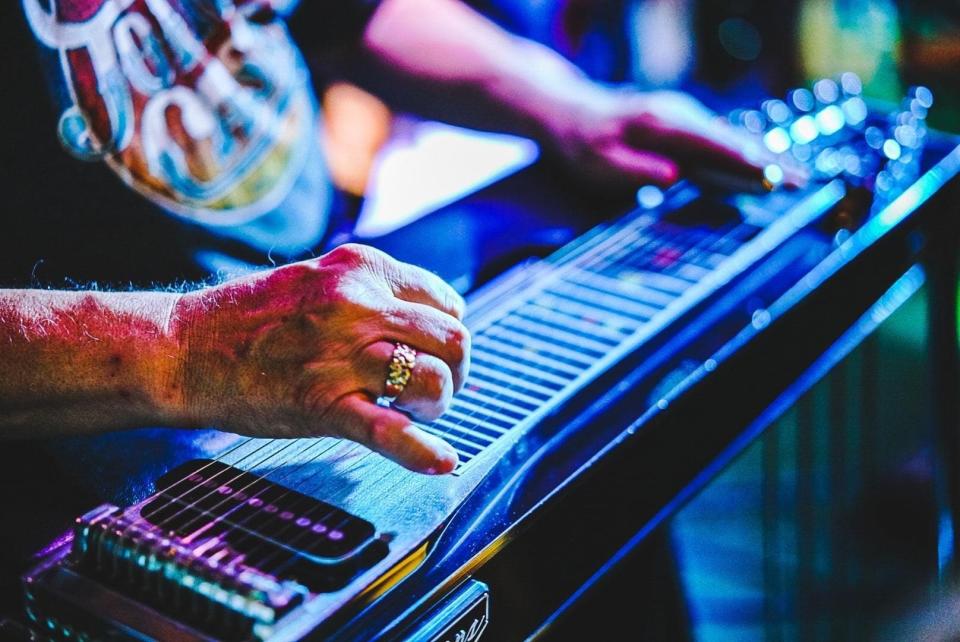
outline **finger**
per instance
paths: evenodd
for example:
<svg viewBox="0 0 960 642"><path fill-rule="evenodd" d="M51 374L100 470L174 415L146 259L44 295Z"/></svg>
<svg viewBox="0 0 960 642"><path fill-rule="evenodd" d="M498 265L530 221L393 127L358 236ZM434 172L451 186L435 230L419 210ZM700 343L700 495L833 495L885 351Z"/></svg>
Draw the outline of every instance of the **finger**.
<svg viewBox="0 0 960 642"><path fill-rule="evenodd" d="M667 188L679 179L679 168L675 162L664 156L650 151L638 149L622 143L617 143L604 150L604 156L614 169L632 181L639 183L652 183Z"/></svg>
<svg viewBox="0 0 960 642"><path fill-rule="evenodd" d="M723 119L718 117L702 107L684 109L681 104L676 111L672 120L658 118L652 125L649 116L639 117L627 126L627 139L633 144L654 149L680 161L703 168L717 169L750 178L759 184L770 181L771 167L779 168L780 182L791 187L802 187L808 178L805 172L787 159L778 157L768 150L756 136L736 129Z"/></svg>
<svg viewBox="0 0 960 642"><path fill-rule="evenodd" d="M445 474L454 470L459 459L454 449L444 441L417 428L406 415L395 410L379 406L361 393L355 393L341 398L335 405L329 418L337 424L333 428L335 433L357 442L411 470L426 474Z"/></svg>
<svg viewBox="0 0 960 642"><path fill-rule="evenodd" d="M431 306L454 317L459 320L463 319L465 312L465 303L462 297L448 284L436 275L415 265L394 261L392 272L388 276L394 295L401 300Z"/></svg>
<svg viewBox="0 0 960 642"><path fill-rule="evenodd" d="M759 159L755 163L751 157L764 151L757 145L752 148L748 139L701 103L684 94L669 92L654 92L646 95L635 95L627 108L635 114L625 124L625 136L628 143L644 148L648 148L665 153L671 158L693 158L699 162L719 164L754 173L762 171L762 164Z"/></svg>
<svg viewBox="0 0 960 642"><path fill-rule="evenodd" d="M455 392L460 390L466 378L469 368L471 340L469 331L459 320L430 306L421 304L395 300L396 305L375 319L378 326L370 330L371 334L392 343L398 342L407 344L418 352L433 355L445 362L452 374Z"/></svg>
<svg viewBox="0 0 960 642"><path fill-rule="evenodd" d="M445 362L429 354L419 353L409 381L401 394L394 403L394 407L411 413L415 419L427 422L437 419L448 409L452 399L454 388L452 373ZM368 383L368 389L373 399L384 394L388 368L393 355L394 345L383 341L370 345L361 356L362 380Z"/></svg>
<svg viewBox="0 0 960 642"><path fill-rule="evenodd" d="M683 158L715 166L739 171L760 178L764 167L774 160L765 153L758 141L727 131L728 126L718 122L714 128L707 129L699 127L679 128L665 127L661 134L664 145L668 145L673 153Z"/></svg>
<svg viewBox="0 0 960 642"><path fill-rule="evenodd" d="M741 158L725 166L736 168L737 162L750 167L746 173L755 178L759 177L765 188L772 189L781 185L790 188L798 188L803 186L809 181L809 173L786 154L777 155L768 149L756 135L736 129L723 119L717 118L718 126L713 130L715 136L719 138L721 144ZM714 165L722 168L725 164L721 160ZM711 152L708 146L706 151Z"/></svg>
<svg viewBox="0 0 960 642"><path fill-rule="evenodd" d="M802 187L809 180L809 173L795 162L789 155L783 154L778 155L769 150L756 135L736 128L723 118L715 117L716 127L710 129L718 139L720 144L740 155L745 163L759 170L766 181L773 181L777 185L781 184L790 187ZM779 170L775 172L772 168Z"/></svg>

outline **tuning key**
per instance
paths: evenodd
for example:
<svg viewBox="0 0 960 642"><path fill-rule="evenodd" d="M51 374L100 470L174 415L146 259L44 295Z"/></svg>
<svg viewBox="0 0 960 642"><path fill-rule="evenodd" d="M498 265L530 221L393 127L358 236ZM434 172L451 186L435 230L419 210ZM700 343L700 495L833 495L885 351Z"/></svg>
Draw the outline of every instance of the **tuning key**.
<svg viewBox="0 0 960 642"><path fill-rule="evenodd" d="M840 88L835 80L828 78L824 78L815 83L813 89L813 93L817 100L822 105L830 105L836 103L840 96Z"/></svg>
<svg viewBox="0 0 960 642"><path fill-rule="evenodd" d="M810 90L803 88L797 88L788 93L788 103L796 110L804 113L813 111L816 105L816 101L814 95Z"/></svg>
<svg viewBox="0 0 960 642"><path fill-rule="evenodd" d="M737 122L747 131L754 134L761 134L766 130L768 123L767 119L761 111L757 110L744 110L738 114Z"/></svg>
<svg viewBox="0 0 960 642"><path fill-rule="evenodd" d="M861 79L855 72L846 72L840 75L840 86L845 96L861 96L863 87Z"/></svg>
<svg viewBox="0 0 960 642"><path fill-rule="evenodd" d="M784 101L777 99L765 100L762 106L762 111L770 122L777 125L784 125L789 123L793 117L793 113L790 107Z"/></svg>

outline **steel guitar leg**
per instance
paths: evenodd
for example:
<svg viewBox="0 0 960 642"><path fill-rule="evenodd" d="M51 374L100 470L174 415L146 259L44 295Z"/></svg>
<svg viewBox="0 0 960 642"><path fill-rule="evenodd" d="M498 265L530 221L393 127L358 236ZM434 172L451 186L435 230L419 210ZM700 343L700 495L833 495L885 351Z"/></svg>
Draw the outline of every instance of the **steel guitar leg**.
<svg viewBox="0 0 960 642"><path fill-rule="evenodd" d="M929 336L932 372L932 391L934 428L938 457L937 483L941 509L940 540L938 554L938 564L941 580L945 583L960 580L960 350L958 346L957 306L958 264L960 257L960 228L953 224L956 212L945 211L936 220L948 223L930 234L926 265L928 274L929 312Z"/></svg>

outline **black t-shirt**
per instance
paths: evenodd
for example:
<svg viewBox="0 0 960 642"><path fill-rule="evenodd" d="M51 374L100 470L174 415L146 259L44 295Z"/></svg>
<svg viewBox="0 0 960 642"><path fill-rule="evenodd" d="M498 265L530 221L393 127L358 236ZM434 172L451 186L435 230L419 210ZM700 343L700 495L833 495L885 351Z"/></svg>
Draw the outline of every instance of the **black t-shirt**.
<svg viewBox="0 0 960 642"><path fill-rule="evenodd" d="M295 2L234 2L235 6L274 5L277 17L250 12L240 24L230 23L230 38L252 37L262 67L283 69L283 79L257 76L258 68L245 60L239 68L228 67L230 53L222 50L225 29L203 13L210 0L163 0L135 4L122 0L87 0L73 3L75 15L46 14L48 5L57 10L58 3L27 0L28 20L18 2L4 3L0 26L0 85L4 92L0 114L3 130L0 226L0 286L90 284L147 286L208 277L210 266L197 264L198 249L210 249L254 262L270 253L274 260L310 252L322 237L332 199L318 151L314 100L296 48L285 44L285 18L297 41L306 45L347 46L356 40L376 7L376 1L308 0L287 16ZM82 161L67 153L61 139L70 139L75 148L86 143L68 116L76 105L93 122L98 108L113 119L114 147L104 160ZM90 52L73 46L77 29L93 23L114 5L117 11L108 27L113 50ZM153 121L164 125L160 134L140 122L159 93L158 87L174 97ZM225 106L217 101L238 92L223 83L234 80L257 101ZM217 68L205 79L192 66L197 41L207 45L205 65ZM212 104L190 120L184 107L198 95ZM216 172L234 171L232 190L221 190ZM129 90L110 113L111 90ZM310 141L304 152L292 151L290 139ZM188 27L202 37L193 40L173 31ZM276 167L300 162L289 177ZM124 115L137 122L121 136ZM139 6L142 13L121 23L121 18ZM206 181L177 181L200 173ZM206 148L189 139L195 129ZM89 137L101 145L110 134ZM269 113L260 125L258 108ZM142 11L147 4L165 11ZM299 130L288 125L298 115ZM213 156L212 169L201 164ZM233 74L225 80L220 66Z"/></svg>

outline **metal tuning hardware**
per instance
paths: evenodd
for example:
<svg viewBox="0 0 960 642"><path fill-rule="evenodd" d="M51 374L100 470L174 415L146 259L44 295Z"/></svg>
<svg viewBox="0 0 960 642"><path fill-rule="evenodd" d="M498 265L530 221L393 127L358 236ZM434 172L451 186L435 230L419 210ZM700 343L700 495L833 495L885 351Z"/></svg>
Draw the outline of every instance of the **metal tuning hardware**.
<svg viewBox="0 0 960 642"><path fill-rule="evenodd" d="M845 73L835 79L825 78L814 83L811 89L800 88L789 91L785 99L765 100L758 109L739 109L730 114L730 122L760 137L768 150L792 163L806 167L814 181L821 182L841 177L855 198L869 201L868 213L875 213L897 195L920 174L922 157L927 135L926 115L933 103L932 93L925 87L912 87L897 109L881 105L868 106L860 79L854 73Z"/></svg>
<svg viewBox="0 0 960 642"><path fill-rule="evenodd" d="M50 630L114 631L150 620L150 637L194 639L237 639L265 638L280 619L313 595L337 590L387 555L388 542L376 534L373 524L320 501L217 461L194 461L167 474L159 483L160 492L126 511L110 505L101 506L78 519L70 545L25 578L29 614L35 625ZM79 610L86 613L80 622L75 618ZM149 611L149 618L136 616Z"/></svg>

